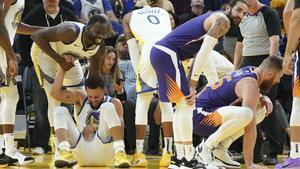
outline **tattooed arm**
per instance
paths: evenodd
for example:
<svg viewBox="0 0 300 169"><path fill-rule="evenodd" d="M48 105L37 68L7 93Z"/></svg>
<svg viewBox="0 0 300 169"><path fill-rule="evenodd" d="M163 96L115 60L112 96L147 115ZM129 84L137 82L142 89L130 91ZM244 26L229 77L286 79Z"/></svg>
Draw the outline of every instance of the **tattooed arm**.
<svg viewBox="0 0 300 169"><path fill-rule="evenodd" d="M204 26L207 31L207 35L209 35L218 39L219 38L226 34L230 27L230 22L229 20L224 14L220 13L216 13L212 15L205 21Z"/></svg>
<svg viewBox="0 0 300 169"><path fill-rule="evenodd" d="M67 104L75 104L82 105L83 103L84 98L86 97L84 93L79 92L75 92L65 89L63 89L63 82L65 71L61 69L58 73L55 79L55 81L52 86L51 92L51 96L57 100Z"/></svg>

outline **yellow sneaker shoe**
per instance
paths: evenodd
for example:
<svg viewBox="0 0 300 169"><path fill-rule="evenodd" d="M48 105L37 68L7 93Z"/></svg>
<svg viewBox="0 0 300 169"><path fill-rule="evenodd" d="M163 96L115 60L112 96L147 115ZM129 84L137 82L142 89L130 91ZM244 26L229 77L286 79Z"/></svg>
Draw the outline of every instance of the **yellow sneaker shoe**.
<svg viewBox="0 0 300 169"><path fill-rule="evenodd" d="M149 164L148 163L147 161L144 153L135 153L133 156L133 158L131 162L132 166L141 167L145 167Z"/></svg>
<svg viewBox="0 0 300 169"><path fill-rule="evenodd" d="M126 153L122 151L118 152L117 152L114 157L114 167L121 168L128 168L130 167L130 163L128 159L127 158Z"/></svg>
<svg viewBox="0 0 300 169"><path fill-rule="evenodd" d="M162 159L161 157L160 163L160 167L168 167L170 164L171 159L172 155L173 154L168 152L164 150L163 149Z"/></svg>
<svg viewBox="0 0 300 169"><path fill-rule="evenodd" d="M55 159L54 163L55 167L60 168L67 167L71 167L77 164L77 162L74 158L71 152L67 151L66 151L60 150L62 151L56 152L57 154L55 155Z"/></svg>

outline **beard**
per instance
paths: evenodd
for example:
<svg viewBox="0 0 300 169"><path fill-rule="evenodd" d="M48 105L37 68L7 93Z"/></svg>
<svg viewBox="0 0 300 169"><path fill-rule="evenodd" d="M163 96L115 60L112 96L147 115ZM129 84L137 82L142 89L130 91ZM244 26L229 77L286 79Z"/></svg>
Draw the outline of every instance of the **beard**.
<svg viewBox="0 0 300 169"><path fill-rule="evenodd" d="M232 12L231 9L228 15L227 13L227 17L228 17L230 21L230 25L233 26L238 26L241 21L242 20L238 17L234 17L232 14Z"/></svg>
<svg viewBox="0 0 300 169"><path fill-rule="evenodd" d="M267 80L268 81L264 81L260 86L260 89L263 94L268 94L270 91L272 87L273 86L271 81Z"/></svg>

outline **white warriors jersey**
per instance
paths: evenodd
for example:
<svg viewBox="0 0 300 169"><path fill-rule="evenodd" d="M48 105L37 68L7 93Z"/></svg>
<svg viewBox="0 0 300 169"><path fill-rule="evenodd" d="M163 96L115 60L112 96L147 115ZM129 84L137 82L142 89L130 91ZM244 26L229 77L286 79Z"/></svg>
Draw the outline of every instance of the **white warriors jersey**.
<svg viewBox="0 0 300 169"><path fill-rule="evenodd" d="M72 55L75 59L79 59L84 58L84 57L89 58L95 54L96 54L98 50L100 47L100 45L96 46L94 46L90 49L85 49L83 39L84 39L83 34L84 36L83 32L85 28L86 25L80 23L74 22L66 22L62 24L69 23L71 23L76 24L77 27L79 32L77 39L73 42L69 44L66 44L60 41L56 42L52 42L50 43L51 45L55 50L55 51L63 57L65 56L63 55Z"/></svg>
<svg viewBox="0 0 300 169"><path fill-rule="evenodd" d="M101 113L99 109L93 109L87 98L86 98L78 113L77 118L77 125L79 130L81 131L87 126L91 124L99 124L99 120L100 114ZM105 103L106 102L111 102L112 97L106 96L105 95L104 100L101 104Z"/></svg>
<svg viewBox="0 0 300 169"><path fill-rule="evenodd" d="M93 15L104 13L105 13L103 2L102 1L104 0L81 0L81 14L80 12L81 18L87 19L85 20L89 20Z"/></svg>
<svg viewBox="0 0 300 169"><path fill-rule="evenodd" d="M10 7L5 17L4 22L5 20L5 25L7 29L11 45L13 45L14 39L18 25L21 19L22 14L24 7L24 0L16 0ZM6 66L7 60L6 62L5 52L1 46L0 48L0 64L1 68L4 73L6 72ZM2 38L1 36L0 38Z"/></svg>
<svg viewBox="0 0 300 169"><path fill-rule="evenodd" d="M163 9L156 7L151 8L150 6L145 6L144 8L136 10L133 11L132 14L130 22L130 28L133 34L142 46L146 40L147 41L151 39L155 39L159 40L171 32L172 29L169 15L167 11Z"/></svg>

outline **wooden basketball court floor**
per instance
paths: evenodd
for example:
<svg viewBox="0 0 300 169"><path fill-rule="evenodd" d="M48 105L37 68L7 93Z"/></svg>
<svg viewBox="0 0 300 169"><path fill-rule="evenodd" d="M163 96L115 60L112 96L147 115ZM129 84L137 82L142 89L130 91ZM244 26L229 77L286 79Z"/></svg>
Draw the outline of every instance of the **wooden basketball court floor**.
<svg viewBox="0 0 300 169"><path fill-rule="evenodd" d="M46 154L48 155L38 155L34 156L35 158L35 162L29 165L23 166L15 166L9 167L7 168L16 169L55 169L54 165L53 167L52 156L54 155L50 154ZM165 169L165 167L159 167L159 164L160 156L147 156L147 159L149 164L147 168L148 169L160 169L164 168ZM73 169L111 169L114 167L84 167L74 166ZM146 169L144 168L136 167L132 167L130 168L139 169ZM284 157L280 156L280 161L282 161ZM275 167L273 166L268 166L270 169ZM246 169L243 165L242 168L242 169Z"/></svg>

